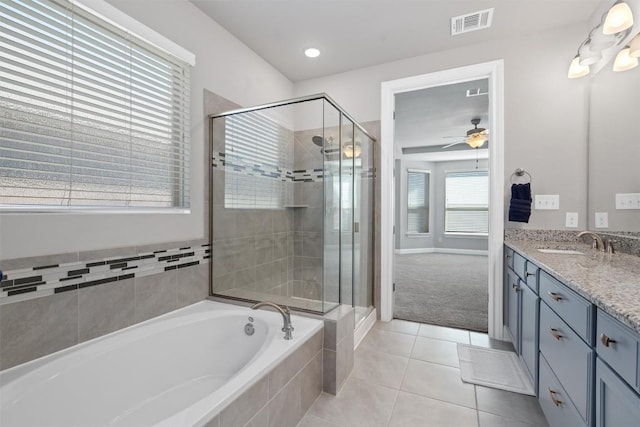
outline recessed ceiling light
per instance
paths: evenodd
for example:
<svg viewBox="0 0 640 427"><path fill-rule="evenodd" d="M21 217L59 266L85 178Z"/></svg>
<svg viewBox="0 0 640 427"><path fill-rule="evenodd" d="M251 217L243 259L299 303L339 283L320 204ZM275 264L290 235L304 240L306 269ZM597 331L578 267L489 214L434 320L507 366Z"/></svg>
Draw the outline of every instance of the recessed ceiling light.
<svg viewBox="0 0 640 427"><path fill-rule="evenodd" d="M304 51L305 55L310 58L315 58L319 56L320 55L320 51L318 49L314 48L309 48Z"/></svg>

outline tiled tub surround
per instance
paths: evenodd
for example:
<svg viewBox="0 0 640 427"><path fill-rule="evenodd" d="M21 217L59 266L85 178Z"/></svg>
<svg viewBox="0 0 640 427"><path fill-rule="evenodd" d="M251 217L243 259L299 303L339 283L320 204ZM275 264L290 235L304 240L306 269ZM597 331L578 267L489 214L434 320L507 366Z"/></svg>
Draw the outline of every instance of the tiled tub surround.
<svg viewBox="0 0 640 427"><path fill-rule="evenodd" d="M172 426L179 425L242 426L252 422L252 418L273 426L294 426L320 393L322 384L322 322L293 315L292 321L296 328L293 340L284 340L281 330L282 318L278 313L264 310L255 311L241 307L209 301L201 302L56 354L0 373L1 400L0 425L106 425L115 421L119 425L151 425ZM248 321L255 326L255 334L246 336L243 328ZM124 384L128 386L126 392L116 393ZM166 366L171 366L171 375L166 375ZM28 411L37 403L39 411Z"/></svg>
<svg viewBox="0 0 640 427"><path fill-rule="evenodd" d="M0 369L5 369L168 312L204 299L208 296L210 246L207 242L200 240L56 255L32 258L1 260L0 265L4 272L0 297Z"/></svg>
<svg viewBox="0 0 640 427"><path fill-rule="evenodd" d="M589 244L574 242L562 242L527 240L506 240L506 245L522 253L533 260L543 269L547 271L582 296L612 316L640 333L640 257L623 253L609 254L593 250ZM586 255L551 254L538 252L537 248L553 248L555 247L566 247L577 248Z"/></svg>

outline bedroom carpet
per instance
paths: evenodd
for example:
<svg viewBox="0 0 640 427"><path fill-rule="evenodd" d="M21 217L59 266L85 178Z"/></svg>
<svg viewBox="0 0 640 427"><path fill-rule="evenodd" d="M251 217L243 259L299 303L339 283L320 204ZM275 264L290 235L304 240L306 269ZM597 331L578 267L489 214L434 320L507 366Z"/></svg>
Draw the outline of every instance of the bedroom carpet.
<svg viewBox="0 0 640 427"><path fill-rule="evenodd" d="M395 281L396 285L394 309L394 318L443 326L483 332L488 332L488 259L486 255L429 254L395 255Z"/></svg>

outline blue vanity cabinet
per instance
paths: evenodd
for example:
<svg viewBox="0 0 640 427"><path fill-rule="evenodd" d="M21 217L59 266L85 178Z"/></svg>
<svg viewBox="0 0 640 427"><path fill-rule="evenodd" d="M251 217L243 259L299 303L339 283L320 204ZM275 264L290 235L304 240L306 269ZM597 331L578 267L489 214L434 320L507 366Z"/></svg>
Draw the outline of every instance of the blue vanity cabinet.
<svg viewBox="0 0 640 427"><path fill-rule="evenodd" d="M527 286L521 286L521 319L520 342L520 355L533 382L537 395L538 385L538 329L539 319L538 319L540 299L536 293Z"/></svg>
<svg viewBox="0 0 640 427"><path fill-rule="evenodd" d="M633 391L616 373L599 358L596 362L596 427L617 427L636 426L640 425L640 396Z"/></svg>
<svg viewBox="0 0 640 427"><path fill-rule="evenodd" d="M597 356L596 367L596 427L635 426L640 425L640 362L640 335L601 310L597 310L596 347Z"/></svg>
<svg viewBox="0 0 640 427"><path fill-rule="evenodd" d="M516 353L520 354L520 305L521 301L520 294L521 285L520 280L513 270L508 269L506 274L507 278L505 285L505 295L506 315L504 319L506 328L511 337L512 342Z"/></svg>

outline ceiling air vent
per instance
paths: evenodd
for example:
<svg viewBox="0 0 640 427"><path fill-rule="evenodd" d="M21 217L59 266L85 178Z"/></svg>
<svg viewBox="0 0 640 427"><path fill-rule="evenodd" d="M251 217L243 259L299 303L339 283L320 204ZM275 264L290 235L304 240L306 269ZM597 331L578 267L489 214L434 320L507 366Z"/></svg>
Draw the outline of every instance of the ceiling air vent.
<svg viewBox="0 0 640 427"><path fill-rule="evenodd" d="M451 18L451 34L456 35L477 30L485 29L491 26L494 9L492 8L472 13Z"/></svg>

